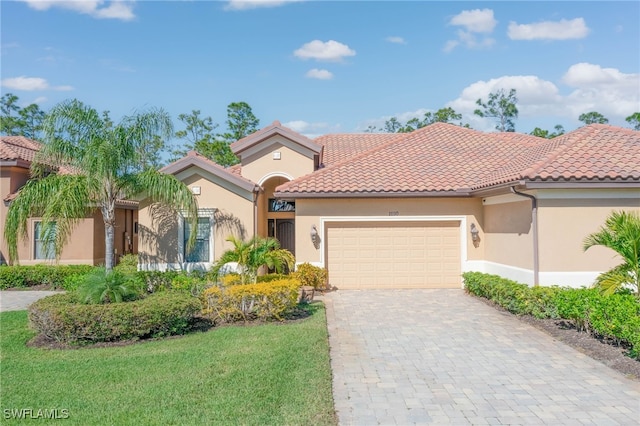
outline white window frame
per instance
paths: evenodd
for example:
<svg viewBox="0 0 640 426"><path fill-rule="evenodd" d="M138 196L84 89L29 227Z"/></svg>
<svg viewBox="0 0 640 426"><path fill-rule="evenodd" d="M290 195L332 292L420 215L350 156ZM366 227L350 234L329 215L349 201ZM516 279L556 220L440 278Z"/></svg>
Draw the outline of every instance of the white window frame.
<svg viewBox="0 0 640 426"><path fill-rule="evenodd" d="M209 246L209 260L206 262L187 262L185 256L185 220L188 219L188 215L184 212L179 213L178 218L178 256L182 269L187 271L198 270L209 270L213 265L215 257L214 246L215 248L215 212L218 210L214 208L202 208L198 210L198 218L208 218L210 223Z"/></svg>
<svg viewBox="0 0 640 426"><path fill-rule="evenodd" d="M50 250L39 250L44 255L41 257L38 256L38 245L40 244L41 248L44 248L44 241L41 239L36 239L37 234L39 234L42 232L36 232L37 228L42 226L43 220L33 220L33 236L32 240L33 242L33 246L32 255L34 260L41 260L46 261L55 259L55 248L52 242ZM58 225L54 222L53 222L54 226Z"/></svg>

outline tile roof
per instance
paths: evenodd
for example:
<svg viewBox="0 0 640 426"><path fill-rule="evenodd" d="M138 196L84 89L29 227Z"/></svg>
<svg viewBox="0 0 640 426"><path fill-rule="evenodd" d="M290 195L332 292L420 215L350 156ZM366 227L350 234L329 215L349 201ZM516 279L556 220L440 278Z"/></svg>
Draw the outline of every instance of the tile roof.
<svg viewBox="0 0 640 426"><path fill-rule="evenodd" d="M330 134L317 137L314 141L324 147L322 163L325 167L330 166L358 155L405 136L404 134L396 133L356 133L352 134Z"/></svg>
<svg viewBox="0 0 640 426"><path fill-rule="evenodd" d="M524 150L509 163L496 171L486 179L477 183L477 188L490 186L521 179L541 181L580 180L598 181L607 180L640 180L640 132L629 129L599 124L592 124L547 141L542 144Z"/></svg>
<svg viewBox="0 0 640 426"><path fill-rule="evenodd" d="M40 143L22 136L0 136L0 160L22 160L30 162L34 160L36 154L41 147Z"/></svg>
<svg viewBox="0 0 640 426"><path fill-rule="evenodd" d="M630 179L640 182L640 132L606 125L590 125L551 140L515 133L485 133L445 123L436 123L408 134L392 135L382 143L380 134L365 134L355 136L362 139L378 137L370 144L378 146L342 161L338 161L339 156L331 151L331 140L348 141L350 135L329 135L325 141L325 157L330 159L328 167L280 186L276 190L276 196L319 196L416 195L464 195L473 190L521 180ZM349 146L345 141L334 146L341 147ZM362 140L359 146L367 146Z"/></svg>
<svg viewBox="0 0 640 426"><path fill-rule="evenodd" d="M176 174L185 169L194 165L200 167L205 170L228 181L236 184L236 185L249 191L253 191L256 186L255 183L239 174L235 168L233 171L225 168L195 151L189 151L186 157L184 157L162 168L160 171L169 174Z"/></svg>
<svg viewBox="0 0 640 426"><path fill-rule="evenodd" d="M395 138L390 137L388 142L347 160L278 187L278 195L299 194L394 194L418 195L422 193L454 193L467 189L490 174L493 169L486 168L488 164L502 166L523 149L541 143L543 139L527 135L500 135L485 133L450 124L436 123L415 131Z"/></svg>

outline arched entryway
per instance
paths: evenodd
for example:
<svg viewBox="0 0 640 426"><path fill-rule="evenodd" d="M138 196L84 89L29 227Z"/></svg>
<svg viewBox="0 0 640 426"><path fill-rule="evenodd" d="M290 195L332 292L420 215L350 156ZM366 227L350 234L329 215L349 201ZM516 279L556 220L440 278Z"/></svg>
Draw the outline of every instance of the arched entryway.
<svg viewBox="0 0 640 426"><path fill-rule="evenodd" d="M257 200L258 210L258 235L265 237L274 237L278 239L282 248L288 250L295 255L295 204L293 201L276 199L273 195L276 187L289 181L288 177L280 176L272 176L265 180L261 185L263 189Z"/></svg>

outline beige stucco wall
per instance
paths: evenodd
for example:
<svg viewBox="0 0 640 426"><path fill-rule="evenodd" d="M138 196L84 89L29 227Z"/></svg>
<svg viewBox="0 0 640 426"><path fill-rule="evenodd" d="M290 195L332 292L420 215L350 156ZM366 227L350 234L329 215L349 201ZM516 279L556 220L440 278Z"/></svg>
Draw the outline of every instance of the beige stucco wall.
<svg viewBox="0 0 640 426"><path fill-rule="evenodd" d="M104 264L104 226L100 213L96 211L89 217L78 222L62 252L58 264ZM24 265L31 265L41 263L55 263L55 260L34 259L35 250L33 236L35 222L40 221L40 218L30 218L28 221L28 234L27 238L19 242L18 247L19 264Z"/></svg>
<svg viewBox="0 0 640 426"><path fill-rule="evenodd" d="M484 223L482 227L482 244L485 248L484 253L484 260L520 268L533 269L533 240L532 225L531 202L525 199L523 201L519 201L488 205L484 205Z"/></svg>
<svg viewBox="0 0 640 426"><path fill-rule="evenodd" d="M357 218L362 217L382 217L397 220L410 219L415 221L417 217L439 217L456 216L466 218L467 229L472 222L481 226L483 218L482 200L473 198L377 198L375 199L297 199L296 204L296 259L297 263L308 262L320 263L325 245L321 244L317 249L313 244L310 237L310 231L313 224L321 233L320 218L339 217ZM481 242L476 248L471 239L467 238L467 260L482 260L484 255L484 246ZM326 231L324 235L320 235L324 243L326 236ZM466 228L463 232L469 232Z"/></svg>
<svg viewBox="0 0 640 426"><path fill-rule="evenodd" d="M247 178L256 183L262 183L266 177L278 175L291 177L293 179L313 172L314 165L313 154L305 148L294 145L293 143L279 136L275 136L268 141L263 142L260 149L242 156L242 175ZM274 153L280 152L280 159L274 159Z"/></svg>
<svg viewBox="0 0 640 426"><path fill-rule="evenodd" d="M604 224L607 217L613 210L623 210L640 212L640 192L637 198L614 198L614 193L610 193L612 198L600 198L582 199L576 198L540 199L538 217L539 225L540 271L605 271L621 262L613 251L602 247L593 247L584 252L583 247L583 242L586 236L597 231Z"/></svg>
<svg viewBox="0 0 640 426"><path fill-rule="evenodd" d="M231 244L225 240L230 234L242 238L250 238L253 234L253 201L251 192L243 191L239 194L218 184L219 179L196 172L177 176L189 187L199 186L201 194L196 196L198 203L199 209L217 209L214 215L214 258L218 258L225 250L231 248ZM141 201L139 209L139 229L138 248L141 264L175 264L180 261L179 252L179 231L177 213L156 204L151 204L148 199Z"/></svg>
<svg viewBox="0 0 640 426"><path fill-rule="evenodd" d="M0 199L4 200L7 196L15 191L25 184L29 177L29 170L21 167L0 167ZM7 214L8 204L3 201L0 201L0 264L8 263L8 251L4 236L4 226Z"/></svg>

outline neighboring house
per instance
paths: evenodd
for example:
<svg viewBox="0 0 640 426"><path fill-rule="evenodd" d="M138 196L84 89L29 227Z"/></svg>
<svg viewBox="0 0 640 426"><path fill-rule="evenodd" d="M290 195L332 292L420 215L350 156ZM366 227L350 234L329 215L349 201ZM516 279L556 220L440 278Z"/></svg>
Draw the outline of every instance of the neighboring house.
<svg viewBox="0 0 640 426"><path fill-rule="evenodd" d="M160 269L209 267L228 245L226 236L273 236L296 255L297 263L307 262L328 268L330 285L340 288L400 288L461 287L461 272L473 270L494 273L531 284L590 285L597 274L617 264L612 251L597 246L583 252L582 239L598 229L613 210L640 211L640 132L604 125L590 125L550 140L518 133L485 133L439 122L407 134L332 134L312 140L276 122L232 144L231 148L240 159L240 165L225 169L193 152L163 169L186 183L198 197L200 212L197 250L185 253L185 222L177 212L161 211L143 200L140 205L140 252L142 269Z"/></svg>
<svg viewBox="0 0 640 426"><path fill-rule="evenodd" d="M5 264L9 262L8 250L4 237L5 220L10 203L17 195L20 189L30 178L30 170L31 164L41 146L39 142L20 136L0 136L0 195L3 201L0 207L0 264ZM78 223L67 244L62 251L59 264L104 264L105 254L105 230L101 212L96 209ZM116 211L116 223L115 256L116 260L123 254L137 252L137 201L119 201ZM51 250L44 246L40 238L40 218L34 217L28 220L28 239L20 243L18 247L19 263L24 265L55 261ZM69 173L69 171L61 168L59 173Z"/></svg>

